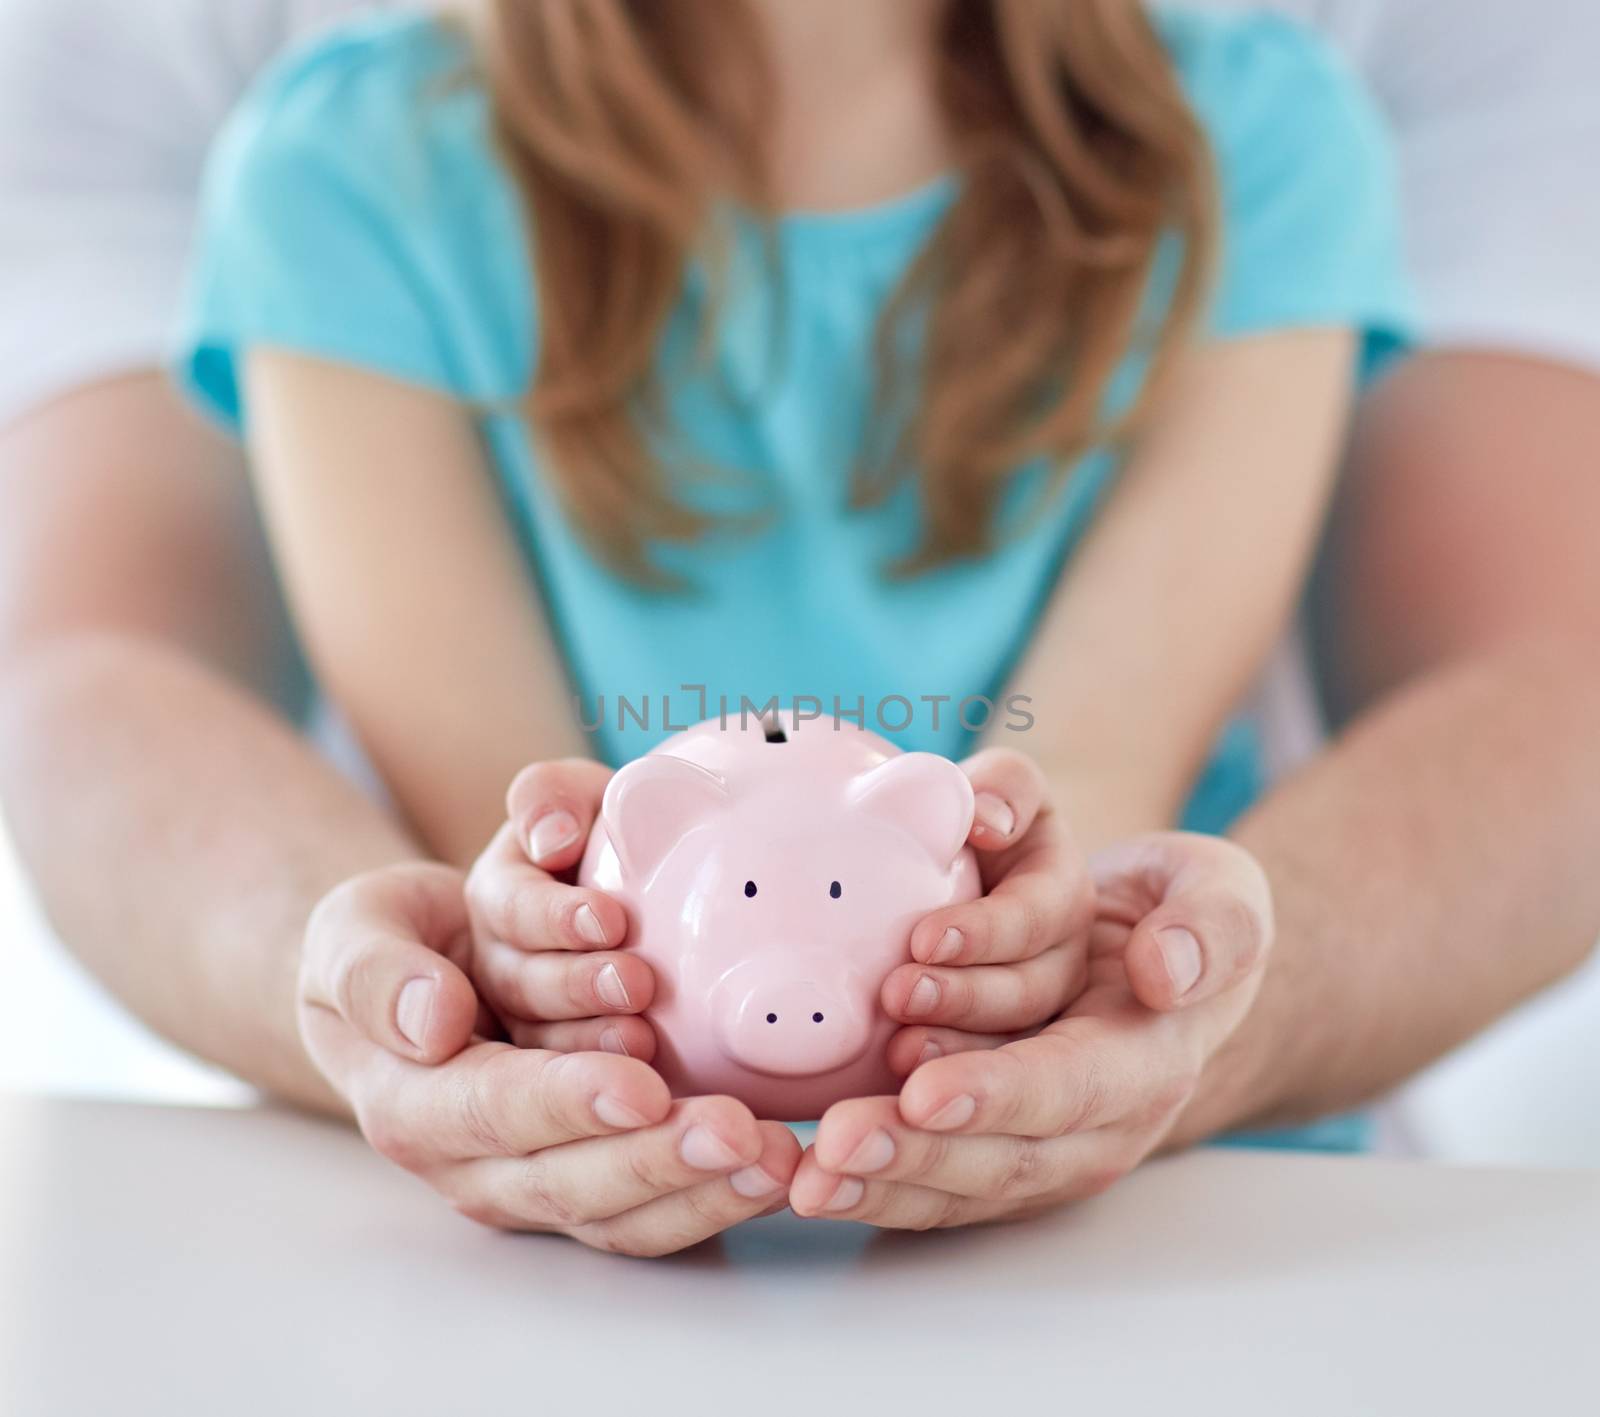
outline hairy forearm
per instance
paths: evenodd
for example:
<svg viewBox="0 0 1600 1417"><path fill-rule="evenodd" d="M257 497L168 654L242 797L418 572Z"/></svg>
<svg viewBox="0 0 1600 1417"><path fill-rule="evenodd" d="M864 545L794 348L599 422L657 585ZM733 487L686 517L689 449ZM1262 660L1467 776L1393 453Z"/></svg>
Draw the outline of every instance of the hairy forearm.
<svg viewBox="0 0 1600 1417"><path fill-rule="evenodd" d="M1323 757L1278 789L1242 822L1234 835L1265 864L1277 899L1278 941L1257 1007L1211 1067L1176 1136L1192 1141L1234 1126L1301 1121L1364 1102L1407 1077L1582 961L1600 930L1600 671L1591 641L1553 637L1514 643L1434 672L1380 704Z"/></svg>
<svg viewBox="0 0 1600 1417"><path fill-rule="evenodd" d="M295 1023L294 987L301 935L312 905L335 883L363 869L417 854L406 835L252 697L165 645L132 636L66 634L42 638L9 658L0 681L0 791L13 838L46 912L67 946L125 1005L167 1038L272 1093L306 1106L335 1111L340 1106L302 1050Z"/></svg>

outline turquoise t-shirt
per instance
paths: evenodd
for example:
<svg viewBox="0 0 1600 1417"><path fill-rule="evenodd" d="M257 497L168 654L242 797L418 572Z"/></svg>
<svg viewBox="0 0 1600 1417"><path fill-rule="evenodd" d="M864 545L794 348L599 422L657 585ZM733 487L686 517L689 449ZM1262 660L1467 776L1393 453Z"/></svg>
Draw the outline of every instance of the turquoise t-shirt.
<svg viewBox="0 0 1600 1417"><path fill-rule="evenodd" d="M227 126L209 167L179 368L202 405L236 429L244 422L238 364L250 345L301 351L451 394L474 407L600 756L618 763L725 703L780 701L855 712L906 747L962 755L992 702L995 722L1021 723L1002 693L1061 569L1116 470L1110 454L1089 455L1043 508L1026 495L1044 469L1026 469L1006 506L1008 537L994 554L900 582L883 569L917 541L917 491L906 485L879 508L850 510L847 493L871 411L874 330L885 302L958 193L952 178L867 210L789 214L776 220L773 265L735 260L709 362L697 342L705 283L692 268L660 348L659 369L675 428L694 455L745 474L737 483L685 483L684 498L714 510L768 512L761 531L719 531L695 546L662 548L658 560L692 588L668 595L619 579L575 535L517 411L537 365L539 320L524 207L492 148L488 102L461 37L424 16L382 16L356 23L284 58L261 81ZM1352 327L1366 335L1365 360L1401 341L1408 321L1392 163L1380 122L1352 76L1307 32L1279 18L1169 13L1160 22L1181 79L1213 145L1221 185L1223 255L1207 324L1216 339L1312 325ZM1253 741L1239 725L1226 733L1185 817L1187 826L1220 831L1259 789ZM1113 382L1112 404L1132 398L1141 370L1131 358ZM735 250L759 247L754 219L743 217Z"/></svg>

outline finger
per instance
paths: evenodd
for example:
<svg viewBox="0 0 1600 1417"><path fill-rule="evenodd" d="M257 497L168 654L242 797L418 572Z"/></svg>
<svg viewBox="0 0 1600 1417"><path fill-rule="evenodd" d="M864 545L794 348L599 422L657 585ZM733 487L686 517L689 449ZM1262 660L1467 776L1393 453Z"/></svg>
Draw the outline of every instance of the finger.
<svg viewBox="0 0 1600 1417"><path fill-rule="evenodd" d="M353 1088L357 1117L374 1148L407 1168L487 1157L518 1157L577 1139L638 1130L661 1123L671 1107L670 1093L660 1075L642 1061L605 1053L551 1053L486 1042L474 1045L442 1068L423 1069L375 1054Z"/></svg>
<svg viewBox="0 0 1600 1417"><path fill-rule="evenodd" d="M335 1012L363 1038L398 1056L434 1065L458 1054L472 1036L479 1003L471 982L447 955L464 953L468 923L460 874L447 867L410 863L372 871L347 882L324 899L312 914L303 941L299 987L303 1005Z"/></svg>
<svg viewBox="0 0 1600 1417"><path fill-rule="evenodd" d="M783 1208L787 1189L800 1160L801 1147L788 1128L779 1123L760 1123L763 1145L758 1161L722 1179L707 1181L653 1201L577 1232L577 1238L597 1247L637 1256L659 1256L698 1244L742 1221Z"/></svg>
<svg viewBox="0 0 1600 1417"><path fill-rule="evenodd" d="M912 1182L936 1190L979 1199L1020 1201L1055 1184L1045 1141L1002 1134L951 1135L912 1128L903 1123L895 1097L851 1099L831 1106L820 1121L812 1152L820 1171L828 1175ZM801 1205L825 1205L821 1181L808 1177ZM1052 1139L1047 1145L1058 1146L1061 1140Z"/></svg>
<svg viewBox="0 0 1600 1417"><path fill-rule="evenodd" d="M599 810L612 770L603 764L588 759L567 759L533 764L518 774L507 793L507 813L516 840L530 861L547 870L563 870L575 865L582 855L593 822Z"/></svg>
<svg viewBox="0 0 1600 1417"><path fill-rule="evenodd" d="M855 1221L887 1229L919 1231L952 1228L998 1218L1001 1208L993 1202L956 1195L907 1183L870 1181L864 1183L858 1178L842 1178L823 1213L826 1218Z"/></svg>
<svg viewBox="0 0 1600 1417"><path fill-rule="evenodd" d="M600 1051L650 1062L656 1054L657 1042L653 1028L644 1019L633 1016L598 1017L556 1022L532 1022L508 1016L503 1023L512 1043L521 1048L533 1048L561 1052L579 1052Z"/></svg>
<svg viewBox="0 0 1600 1417"><path fill-rule="evenodd" d="M964 1224L987 1218L995 1208L991 1203L904 1182L887 1182L851 1176L834 1176L821 1170L810 1152L803 1156L790 1189L790 1207L800 1217L861 1221L892 1229L926 1230Z"/></svg>
<svg viewBox="0 0 1600 1417"><path fill-rule="evenodd" d="M580 955L554 951L530 954L493 940L478 945L473 967L478 987L488 1001L499 1011L528 1020L551 1021L640 1012L653 1000L655 982L653 972L643 960L627 951Z"/></svg>
<svg viewBox="0 0 1600 1417"><path fill-rule="evenodd" d="M1010 749L989 748L972 755L961 764L974 789L974 821L969 841L977 849L988 851L1000 850L1017 842L1028 832L1046 799L1047 787L1042 771L1029 757Z"/></svg>
<svg viewBox="0 0 1600 1417"><path fill-rule="evenodd" d="M890 1040L886 1055L891 1071L903 1078L923 1064L936 1058L970 1050L997 1048L1027 1035L1021 1033L993 1034L972 1033L953 1029L914 1026L900 1029Z"/></svg>
<svg viewBox="0 0 1600 1417"><path fill-rule="evenodd" d="M677 1102L661 1124L628 1134L572 1142L513 1159L468 1161L445 1185L465 1198L475 1214L494 1223L530 1225L567 1230L594 1223L718 1177L726 1177L757 1162L765 1144L757 1120L744 1105L728 1097L706 1097Z"/></svg>
<svg viewBox="0 0 1600 1417"><path fill-rule="evenodd" d="M950 966L1017 962L1037 955L1054 946L1084 937L1094 916L1095 894L1084 860L1052 831L1048 839L1031 848L1026 845L985 897L936 910L919 921L912 934L910 948L913 958L921 963Z"/></svg>
<svg viewBox="0 0 1600 1417"><path fill-rule="evenodd" d="M1039 1140L985 1136L947 1138L948 1147L919 1164L908 1151L905 1163L896 1162L870 1176L836 1175L823 1170L815 1149L807 1153L790 1191L796 1214L820 1214L893 1228L929 1228L1019 1218L1102 1193L1127 1173L1136 1159L1123 1139L1111 1133L1099 1132L1080 1136Z"/></svg>
<svg viewBox="0 0 1600 1417"><path fill-rule="evenodd" d="M1260 969L1273 939L1272 895L1265 873L1250 854L1229 841L1190 834L1164 833L1119 846L1098 854L1092 864L1106 912L1134 930L1125 951L1126 976L1138 999L1151 1009L1168 1010L1191 1006L1231 989Z"/></svg>
<svg viewBox="0 0 1600 1417"><path fill-rule="evenodd" d="M1133 1026L1091 1018L1066 1020L1036 1036L994 1050L963 1053L930 1061L909 1076L899 1096L900 1115L909 1125L935 1131L1045 1137L1085 1132L1136 1116L1146 1118L1177 1108L1190 1093L1199 1066L1198 1051L1170 1015L1146 1014Z"/></svg>
<svg viewBox="0 0 1600 1417"><path fill-rule="evenodd" d="M529 862L510 822L503 826L473 868L467 882L467 899L478 938L494 938L527 951L554 950L586 951L621 945L627 932L627 913L619 901L602 891L565 884Z"/></svg>
<svg viewBox="0 0 1600 1417"><path fill-rule="evenodd" d="M930 969L917 964L900 966L887 977L880 993L882 1006L889 1015L900 1022L933 1025L980 1033L1022 1032L1059 1015L1082 991L1087 977L1086 945L1062 945L1015 964Z"/></svg>

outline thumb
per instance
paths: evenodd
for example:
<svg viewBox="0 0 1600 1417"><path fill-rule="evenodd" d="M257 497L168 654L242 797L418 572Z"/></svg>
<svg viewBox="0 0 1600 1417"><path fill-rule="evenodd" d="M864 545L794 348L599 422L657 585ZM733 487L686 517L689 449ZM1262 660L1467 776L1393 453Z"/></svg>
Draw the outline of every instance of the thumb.
<svg viewBox="0 0 1600 1417"><path fill-rule="evenodd" d="M316 908L307 929L302 960L300 991L303 1003L336 1013L363 1038L400 1057L430 1064L442 1063L466 1047L478 1018L478 999L470 980L449 956L469 938L462 876L450 868L429 863L406 863L369 872L341 885Z"/></svg>
<svg viewBox="0 0 1600 1417"><path fill-rule="evenodd" d="M1266 875L1252 855L1234 843L1218 838L1177 832L1152 835L1097 855L1093 864L1096 883L1110 909L1123 909L1123 922L1132 928L1123 956L1130 987L1145 1006L1162 1012L1189 1007L1229 991L1263 968L1274 934L1272 898Z"/></svg>

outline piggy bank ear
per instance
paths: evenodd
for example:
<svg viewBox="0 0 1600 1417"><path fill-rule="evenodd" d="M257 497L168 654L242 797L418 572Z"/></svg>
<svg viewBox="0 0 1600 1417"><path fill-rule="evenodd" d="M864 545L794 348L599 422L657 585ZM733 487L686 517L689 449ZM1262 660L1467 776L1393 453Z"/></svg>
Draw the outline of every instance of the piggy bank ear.
<svg viewBox="0 0 1600 1417"><path fill-rule="evenodd" d="M602 821L626 873L640 879L648 877L687 831L726 806L729 796L723 777L690 761L664 754L651 754L625 765L612 778L603 797Z"/></svg>
<svg viewBox="0 0 1600 1417"><path fill-rule="evenodd" d="M968 837L974 818L974 793L965 772L949 760L928 752L897 755L853 780L848 796L853 806L896 824L922 843L934 860L944 867L952 863Z"/></svg>

